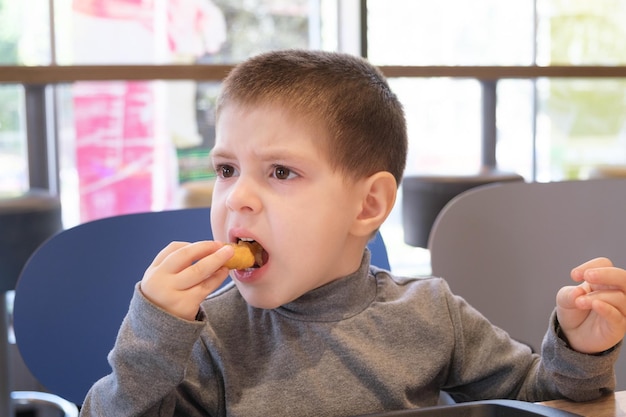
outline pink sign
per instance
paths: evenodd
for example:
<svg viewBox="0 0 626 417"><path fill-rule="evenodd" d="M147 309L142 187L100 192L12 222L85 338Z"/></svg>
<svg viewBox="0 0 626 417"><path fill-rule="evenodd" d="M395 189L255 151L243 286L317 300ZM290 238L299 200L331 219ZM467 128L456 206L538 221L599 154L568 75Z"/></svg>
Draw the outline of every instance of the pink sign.
<svg viewBox="0 0 626 417"><path fill-rule="evenodd" d="M153 93L150 84L145 82L93 83L82 82L74 85L74 98L77 159L81 208L81 222L114 215L151 210L152 202L152 177L154 158L154 136L152 114Z"/></svg>

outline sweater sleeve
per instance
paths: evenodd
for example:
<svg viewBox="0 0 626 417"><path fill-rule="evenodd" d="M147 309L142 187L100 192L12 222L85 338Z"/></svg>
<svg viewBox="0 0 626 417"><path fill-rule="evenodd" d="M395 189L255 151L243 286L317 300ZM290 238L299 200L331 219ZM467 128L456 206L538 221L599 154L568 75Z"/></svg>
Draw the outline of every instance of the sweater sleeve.
<svg viewBox="0 0 626 417"><path fill-rule="evenodd" d="M451 363L447 390L458 401L483 399L504 398L535 402L554 399L565 398L576 401L584 401L596 398L614 389L614 365L619 353L619 346L601 355L588 355L571 350L558 336L556 330L556 316L554 312L549 320L551 324L544 338L541 355L531 352L529 347L512 339L506 332L492 325L488 320L459 297L449 294L448 302L455 335L455 352Z"/></svg>
<svg viewBox="0 0 626 417"><path fill-rule="evenodd" d="M172 417L181 400L176 389L185 376L186 367L203 327L203 323L186 321L173 316L149 302L140 291L137 284L130 304L129 311L122 324L113 349L107 357L113 372L95 383L88 392L80 416L119 416Z"/></svg>
<svg viewBox="0 0 626 417"><path fill-rule="evenodd" d="M564 340L558 334L558 323L555 310L550 318L550 326L542 344L542 364L545 373L552 380L562 396L575 401L586 401L594 399L613 391L615 387L615 378L614 367L619 355L621 343L603 353L593 355L580 353L569 348Z"/></svg>

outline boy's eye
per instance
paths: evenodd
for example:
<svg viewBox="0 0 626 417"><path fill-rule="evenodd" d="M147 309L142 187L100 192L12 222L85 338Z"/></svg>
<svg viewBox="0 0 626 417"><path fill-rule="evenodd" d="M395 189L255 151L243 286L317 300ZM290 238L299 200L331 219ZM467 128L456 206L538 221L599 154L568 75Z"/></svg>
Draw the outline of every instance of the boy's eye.
<svg viewBox="0 0 626 417"><path fill-rule="evenodd" d="M229 178L235 175L235 170L232 166L228 165L220 165L217 170L217 174L223 178Z"/></svg>
<svg viewBox="0 0 626 417"><path fill-rule="evenodd" d="M279 165L274 167L274 169L273 176L278 179L283 180L291 178L295 175L290 169L284 166Z"/></svg>

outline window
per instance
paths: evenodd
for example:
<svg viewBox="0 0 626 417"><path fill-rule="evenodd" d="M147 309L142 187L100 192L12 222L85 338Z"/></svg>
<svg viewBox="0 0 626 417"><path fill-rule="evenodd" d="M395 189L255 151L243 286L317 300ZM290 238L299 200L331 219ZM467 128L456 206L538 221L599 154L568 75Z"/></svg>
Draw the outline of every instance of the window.
<svg viewBox="0 0 626 417"><path fill-rule="evenodd" d="M514 0L442 1L364 0L169 0L149 1L119 0L0 0L0 65L151 64L233 64L253 54L277 48L302 47L359 52L359 4L367 4L367 57L376 65L451 66L626 65L626 2L615 0ZM136 81L78 82L48 87L56 109L60 186L67 225L111 214L168 208L177 205L179 188L188 181L208 178L204 163L213 143L213 108L219 82L198 83L183 81ZM499 167L539 181L586 178L608 167L626 166L626 78L525 78L497 80L497 159ZM406 108L410 138L408 174L422 172L472 172L481 166L482 104L481 82L473 77L392 77L389 81ZM0 83L0 192L23 190L29 185L26 151L25 108L28 86ZM399 214L393 213L388 224L399 227Z"/></svg>
<svg viewBox="0 0 626 417"><path fill-rule="evenodd" d="M49 37L48 10L47 3L40 0L24 0L19 2L6 0L0 0L0 65L46 65L50 63L50 48L46 41ZM25 118L25 100L23 86L15 84L0 84L0 195L11 195L29 188L28 175Z"/></svg>
<svg viewBox="0 0 626 417"><path fill-rule="evenodd" d="M466 2L457 0L404 2L399 0L368 0L368 57L378 65L542 65L623 65L626 61L626 31L621 23L626 17L626 3L610 0L593 2L546 0L502 2L497 0ZM528 81L506 80L498 82L498 161L501 168L518 172L532 180L534 169L538 180L585 178L597 166L607 164L626 164L626 126L625 122L626 82L622 80L542 79L536 84ZM419 86L416 80L395 83L406 104L411 132L411 151L414 157L408 169L451 172L475 168L481 163L476 141L481 129L474 116L480 111L480 94L465 81L453 79L427 81ZM536 122L536 159L534 163L534 127Z"/></svg>

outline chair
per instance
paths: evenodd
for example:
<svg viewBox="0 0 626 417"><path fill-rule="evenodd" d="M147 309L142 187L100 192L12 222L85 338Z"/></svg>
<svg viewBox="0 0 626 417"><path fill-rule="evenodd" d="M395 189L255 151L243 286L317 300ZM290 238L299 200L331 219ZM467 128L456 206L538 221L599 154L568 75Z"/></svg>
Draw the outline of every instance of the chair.
<svg viewBox="0 0 626 417"><path fill-rule="evenodd" d="M14 324L17 343L25 362L37 378L52 392L76 404L82 404L87 391L96 380L110 372L106 357L113 346L120 325L127 311L134 287L155 255L172 240L194 241L212 238L209 208L191 208L179 210L123 215L89 222L61 232L47 242L34 253L23 270L16 288ZM370 244L373 264L389 269L386 248L379 234Z"/></svg>
<svg viewBox="0 0 626 417"><path fill-rule="evenodd" d="M12 292L15 288L20 272L31 255L43 242L62 229L61 208L59 198L45 190L39 189L32 189L27 191L0 197L0 364L0 416L13 416L18 410L59 410L66 416L74 416L78 414L78 410L66 401L48 393L33 391L16 391L18 376L32 378L21 365L16 349L9 341L11 304L7 302L7 293ZM36 381L30 381L26 386L38 389Z"/></svg>
<svg viewBox="0 0 626 417"><path fill-rule="evenodd" d="M573 283L569 275L572 268L596 256L608 256L617 266L626 267L626 179L600 179L596 180L543 183L508 183L481 186L462 193L450 202L438 216L429 239L432 273L446 279L453 292L463 297L496 325L509 332L512 337L530 344L535 350L539 350L559 288ZM622 354L616 366L618 389L626 390L626 358Z"/></svg>
<svg viewBox="0 0 626 417"><path fill-rule="evenodd" d="M437 215L450 200L457 195L474 187L497 182L525 181L523 177L519 174L503 172L494 169L484 168L474 174L462 175L415 175L405 177L402 182L402 220L405 243L412 246L427 248L429 235Z"/></svg>

